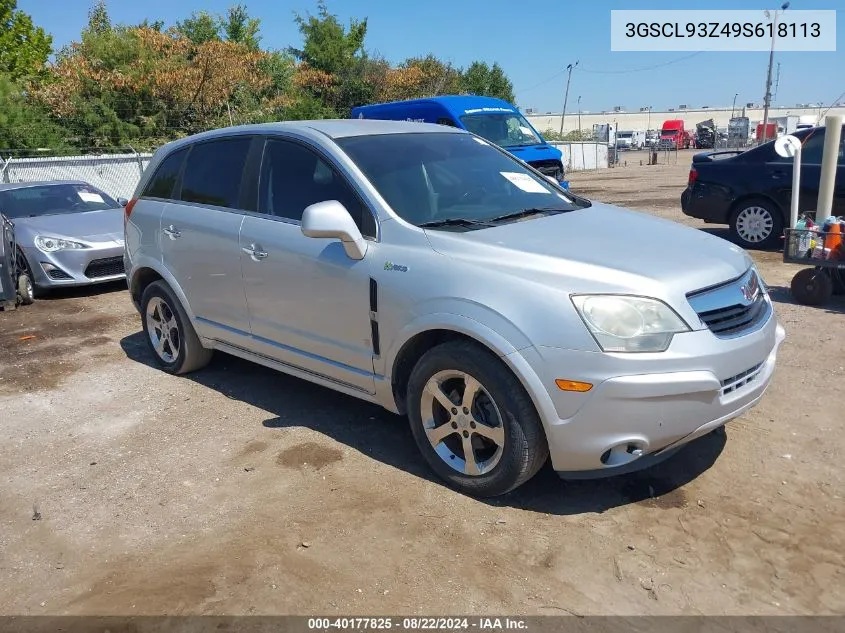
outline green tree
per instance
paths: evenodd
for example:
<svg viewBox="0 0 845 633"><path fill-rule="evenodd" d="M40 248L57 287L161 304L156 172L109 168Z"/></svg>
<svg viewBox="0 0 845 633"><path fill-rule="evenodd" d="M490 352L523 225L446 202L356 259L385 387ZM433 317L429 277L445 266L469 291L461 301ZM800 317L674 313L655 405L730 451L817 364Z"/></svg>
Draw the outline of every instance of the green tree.
<svg viewBox="0 0 845 633"><path fill-rule="evenodd" d="M302 63L298 70L295 85L306 95L322 101L326 109L341 117L348 116L352 107L370 101L376 92L370 79L370 63L363 47L367 29L367 21L352 19L347 29L341 24L336 15L330 14L324 0L319 0L318 5L318 15L296 15L295 20L303 37L303 49L290 48L289 52Z"/></svg>
<svg viewBox="0 0 845 633"><path fill-rule="evenodd" d="M351 20L347 31L334 14L329 13L327 6L323 0L318 1L318 16L309 15L306 17L296 14L295 20L303 37L304 44L302 49L289 49L294 56L316 70L331 74L343 74L356 66L356 62L365 58L364 41L367 30L367 20Z"/></svg>
<svg viewBox="0 0 845 633"><path fill-rule="evenodd" d="M16 0L0 0L0 73L5 73L14 81L42 73L52 49L52 38L40 27L34 26L31 17L18 9Z"/></svg>
<svg viewBox="0 0 845 633"><path fill-rule="evenodd" d="M0 75L0 135L0 149L15 149L60 148L66 145L65 141L66 133L61 127L52 122L46 113L40 108L26 102L21 89L7 76Z"/></svg>
<svg viewBox="0 0 845 633"><path fill-rule="evenodd" d="M112 29L111 21L106 6L105 0L97 0L93 6L89 9L88 18L88 23L83 32L98 34L106 33Z"/></svg>
<svg viewBox="0 0 845 633"><path fill-rule="evenodd" d="M498 63L494 63L492 67L488 66L486 62L475 61L463 72L461 81L463 89L466 93L482 96L487 96L499 98L511 103L515 101L512 84Z"/></svg>
<svg viewBox="0 0 845 633"><path fill-rule="evenodd" d="M258 34L260 26L260 19L250 17L244 5L239 4L230 7L225 18L221 18L220 27L225 34L228 41L239 44L242 44L249 48L256 51L259 47L259 42L261 38Z"/></svg>
<svg viewBox="0 0 845 633"><path fill-rule="evenodd" d="M177 23L175 27L176 31L188 37L193 43L198 45L208 41L213 41L220 40L220 20L205 10L197 12L193 12L189 17L182 21Z"/></svg>

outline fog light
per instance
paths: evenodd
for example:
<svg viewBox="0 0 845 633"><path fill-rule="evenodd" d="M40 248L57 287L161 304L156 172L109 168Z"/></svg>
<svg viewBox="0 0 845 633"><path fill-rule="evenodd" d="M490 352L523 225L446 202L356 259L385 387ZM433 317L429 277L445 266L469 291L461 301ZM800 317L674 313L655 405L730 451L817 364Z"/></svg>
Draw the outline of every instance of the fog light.
<svg viewBox="0 0 845 633"><path fill-rule="evenodd" d="M590 383L561 379L556 379L555 382L558 387L564 391L579 392L586 392L592 389L593 385Z"/></svg>

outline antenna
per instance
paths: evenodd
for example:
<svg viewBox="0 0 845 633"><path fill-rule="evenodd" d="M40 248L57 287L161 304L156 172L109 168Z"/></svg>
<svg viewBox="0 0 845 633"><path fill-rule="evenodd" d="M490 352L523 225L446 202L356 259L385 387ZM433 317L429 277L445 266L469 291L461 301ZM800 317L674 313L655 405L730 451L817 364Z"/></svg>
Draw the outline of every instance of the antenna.
<svg viewBox="0 0 845 633"><path fill-rule="evenodd" d="M772 99L774 102L777 98L779 83L781 64L780 62L777 62L776 78L775 80L774 93Z"/></svg>

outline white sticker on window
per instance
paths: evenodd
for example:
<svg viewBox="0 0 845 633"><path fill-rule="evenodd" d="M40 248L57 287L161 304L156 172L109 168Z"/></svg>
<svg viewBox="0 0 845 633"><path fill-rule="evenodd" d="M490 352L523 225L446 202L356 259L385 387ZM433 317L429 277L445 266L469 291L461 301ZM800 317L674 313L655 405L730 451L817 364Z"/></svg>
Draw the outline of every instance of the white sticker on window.
<svg viewBox="0 0 845 633"><path fill-rule="evenodd" d="M104 203L103 197L98 194L84 191L78 191L78 195L83 201L87 202L100 203Z"/></svg>
<svg viewBox="0 0 845 633"><path fill-rule="evenodd" d="M552 193L537 181L527 174L524 174L512 172L500 172L502 176L509 180L513 184L520 189L526 192L533 193L543 193L548 194Z"/></svg>

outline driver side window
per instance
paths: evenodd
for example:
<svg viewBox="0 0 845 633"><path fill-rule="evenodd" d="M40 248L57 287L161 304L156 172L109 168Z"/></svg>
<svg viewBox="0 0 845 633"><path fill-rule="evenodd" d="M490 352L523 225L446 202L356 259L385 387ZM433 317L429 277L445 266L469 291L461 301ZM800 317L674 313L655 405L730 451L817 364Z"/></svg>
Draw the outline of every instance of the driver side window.
<svg viewBox="0 0 845 633"><path fill-rule="evenodd" d="M320 201L336 200L343 204L365 237L375 237L376 229L373 215L340 173L309 148L297 142L279 139L270 139L266 142L262 160L259 185L259 212L300 222L305 208Z"/></svg>

